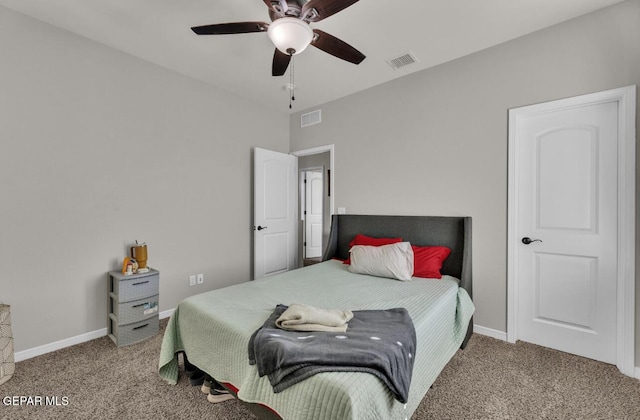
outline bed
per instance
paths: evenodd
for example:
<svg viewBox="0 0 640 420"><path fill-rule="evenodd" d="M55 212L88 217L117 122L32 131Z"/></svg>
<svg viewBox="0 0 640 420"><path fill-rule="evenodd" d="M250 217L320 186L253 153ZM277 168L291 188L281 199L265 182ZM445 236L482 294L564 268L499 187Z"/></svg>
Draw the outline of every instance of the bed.
<svg viewBox="0 0 640 420"><path fill-rule="evenodd" d="M409 419L444 367L459 348L464 347L472 332L472 326L471 223L470 217L333 215L328 245L321 263L263 279L248 282L189 297L179 304L170 319L163 340L159 363L159 373L168 383L175 384L180 371L178 353L184 352L191 363L228 387L262 419ZM359 372L329 372L317 374L276 394L266 376L260 377L255 366L248 364L247 348L250 337L272 313L276 305L298 302L321 308L339 308L355 310L406 308L412 318L416 333L417 347L413 369L413 377L406 404L399 403L381 380L371 374ZM349 257L349 244L358 233L374 237L401 237L412 244L423 246L447 246L452 252L441 266L442 279L415 278L407 282L351 273L341 261Z"/></svg>

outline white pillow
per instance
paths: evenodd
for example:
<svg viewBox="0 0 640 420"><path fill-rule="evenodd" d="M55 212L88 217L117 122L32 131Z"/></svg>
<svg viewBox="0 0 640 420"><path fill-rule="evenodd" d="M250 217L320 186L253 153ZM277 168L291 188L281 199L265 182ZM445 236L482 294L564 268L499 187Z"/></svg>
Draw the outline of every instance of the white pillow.
<svg viewBox="0 0 640 420"><path fill-rule="evenodd" d="M355 245L350 250L350 263L348 270L353 273L370 275L380 277L392 278L404 281L411 281L414 270L414 257L412 248L409 242L399 242L394 244L379 246L373 246Z"/></svg>

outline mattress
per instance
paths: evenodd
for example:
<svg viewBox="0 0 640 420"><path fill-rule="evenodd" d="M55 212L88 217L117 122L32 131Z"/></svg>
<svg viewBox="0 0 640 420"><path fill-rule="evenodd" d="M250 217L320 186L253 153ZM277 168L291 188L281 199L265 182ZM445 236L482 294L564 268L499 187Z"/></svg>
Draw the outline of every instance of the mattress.
<svg viewBox="0 0 640 420"><path fill-rule="evenodd" d="M179 304L169 321L162 345L159 363L159 373L168 383L176 384L179 370L176 352L185 351L190 362L222 382L228 383L239 389L238 397L244 401L266 405L275 411L284 419L327 419L336 420L359 419L402 419L409 418L441 371L458 349L464 338L474 307L466 291L458 286L458 280L449 276L438 279L415 278L407 282L350 273L340 261L332 260L274 276L192 296ZM250 336L269 316L277 304L301 303L322 308L351 310L407 308L416 329L417 350L408 402L400 404L381 380L370 374L359 372L331 372L317 374L279 393L274 393L267 377L259 377L256 366L248 365L247 349Z"/></svg>

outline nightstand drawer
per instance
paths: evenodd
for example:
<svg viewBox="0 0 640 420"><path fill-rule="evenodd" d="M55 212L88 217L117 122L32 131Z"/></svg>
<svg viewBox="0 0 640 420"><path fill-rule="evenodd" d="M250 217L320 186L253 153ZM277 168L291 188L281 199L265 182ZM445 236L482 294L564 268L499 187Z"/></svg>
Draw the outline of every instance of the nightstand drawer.
<svg viewBox="0 0 640 420"><path fill-rule="evenodd" d="M127 325L117 325L117 321L115 317L110 317L109 335L114 342L119 346L129 345L138 342L156 335L159 331L159 317L157 316L135 323Z"/></svg>
<svg viewBox="0 0 640 420"><path fill-rule="evenodd" d="M159 295L156 295L133 301L122 303L118 303L116 294L111 293L110 297L111 305L110 312L114 314L118 319L118 325L124 325L144 320L158 314Z"/></svg>
<svg viewBox="0 0 640 420"><path fill-rule="evenodd" d="M144 298L150 296L156 296L159 292L159 274L157 273L150 273L150 275L141 277L139 276L129 279L124 279L114 282L112 292L118 296L118 303L128 302Z"/></svg>

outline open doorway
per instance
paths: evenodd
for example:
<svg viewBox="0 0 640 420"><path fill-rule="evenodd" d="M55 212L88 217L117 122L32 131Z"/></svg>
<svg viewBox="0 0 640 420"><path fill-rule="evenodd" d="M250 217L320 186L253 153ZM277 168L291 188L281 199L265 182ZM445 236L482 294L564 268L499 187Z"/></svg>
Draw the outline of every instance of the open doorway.
<svg viewBox="0 0 640 420"><path fill-rule="evenodd" d="M333 213L333 189L332 185L333 177L333 145L315 148L290 153L298 157L299 189L298 200L299 204L298 208L299 212L298 256L299 266L308 265L320 262L327 245L329 236L331 217Z"/></svg>
<svg viewBox="0 0 640 420"><path fill-rule="evenodd" d="M324 200L325 196L324 187L324 167L303 169L300 171L301 191L300 203L301 209L300 213L303 224L303 230L302 247L304 264L308 265L321 259L323 250L323 246L322 236L323 228Z"/></svg>

